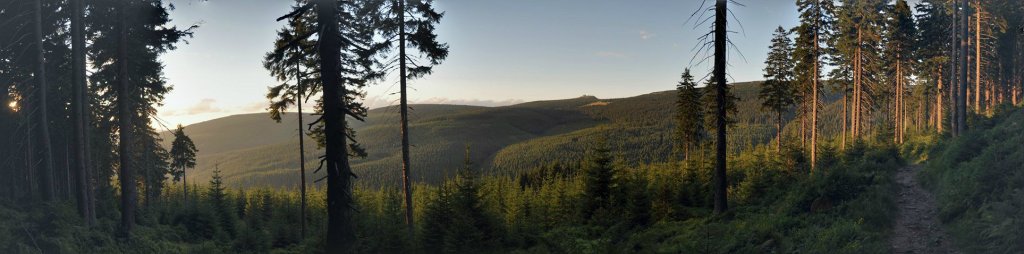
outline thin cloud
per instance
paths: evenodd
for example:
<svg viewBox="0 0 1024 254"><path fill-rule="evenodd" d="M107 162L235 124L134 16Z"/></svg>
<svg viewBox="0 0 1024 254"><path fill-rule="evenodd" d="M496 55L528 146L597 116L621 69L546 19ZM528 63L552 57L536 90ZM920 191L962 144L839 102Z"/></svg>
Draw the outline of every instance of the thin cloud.
<svg viewBox="0 0 1024 254"><path fill-rule="evenodd" d="M644 30L640 30L639 32L640 38L643 40L647 40L656 37L657 35L648 31Z"/></svg>
<svg viewBox="0 0 1024 254"><path fill-rule="evenodd" d="M206 98L201 100L200 102L186 110L186 114L193 115L197 114L210 113L220 112L223 110L213 105L217 102L215 99Z"/></svg>

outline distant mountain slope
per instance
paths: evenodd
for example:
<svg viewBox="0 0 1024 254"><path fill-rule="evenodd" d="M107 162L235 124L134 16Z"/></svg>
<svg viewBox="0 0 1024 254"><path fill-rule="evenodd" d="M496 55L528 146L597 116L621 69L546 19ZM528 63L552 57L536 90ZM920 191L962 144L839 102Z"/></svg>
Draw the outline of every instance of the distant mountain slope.
<svg viewBox="0 0 1024 254"><path fill-rule="evenodd" d="M489 107L450 105L413 105L410 114L410 133L413 180L436 183L449 176L461 166L466 145L470 146L474 162L495 174L511 174L556 161L570 163L578 160L589 145L600 136L607 136L613 149L628 165L668 160L671 153L671 132L675 98L672 90L625 98L604 99L588 96L562 100L538 101L500 107ZM198 167L190 173L190 181L207 182L214 167L219 167L228 183L237 186L265 186L292 187L298 184L298 151L296 113L285 114L282 123L275 123L264 113L225 117L188 126L186 130L200 148ZM358 176L358 183L373 186L398 185L401 173L398 107L371 109L365 122L353 122L359 141L367 149L368 157L352 160L353 169ZM774 120L771 115L761 112L758 97L759 82L735 83L733 91L741 100L738 104L737 126L730 129L730 146L734 149L743 149L770 142L774 137ZM325 172L312 173L319 165L319 156L323 153L312 140L307 140L307 165L309 181L319 179ZM839 114L837 105L826 105L822 126L840 123L833 117ZM789 126L786 130L795 133L799 126ZM825 128L823 136L835 133ZM827 101L837 100L837 96L830 96ZM165 136L165 143L170 144L170 138ZM315 117L307 116L309 122Z"/></svg>

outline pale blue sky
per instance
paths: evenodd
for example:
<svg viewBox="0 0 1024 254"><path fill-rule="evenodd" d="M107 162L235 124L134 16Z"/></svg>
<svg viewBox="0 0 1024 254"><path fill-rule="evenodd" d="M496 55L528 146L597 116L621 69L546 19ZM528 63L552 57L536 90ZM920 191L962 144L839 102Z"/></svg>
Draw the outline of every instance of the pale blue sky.
<svg viewBox="0 0 1024 254"><path fill-rule="evenodd" d="M447 13L438 28L439 39L451 46L450 56L432 75L412 82L410 98L412 102L500 105L524 101L578 97L585 94L605 98L617 98L673 89L683 68L690 66L698 36L708 31L708 26L694 27L694 21L685 22L703 0L436 0L436 8ZM276 32L283 24L273 20L288 11L292 0L170 0L178 8L170 14L176 25L185 26L197 23L201 25L190 42L163 56L166 78L175 88L166 98L159 117L168 124L188 124L234 114L262 112L266 105L266 87L275 82L262 67L262 55L271 49ZM731 6L743 29L731 18L732 39L745 58L731 52L729 73L732 81L760 80L771 33L777 26L791 27L798 22L793 0L739 0L747 6ZM394 81L386 81L368 88L367 103L373 107L395 105L397 86ZM693 66L696 77L704 76L710 70L704 66Z"/></svg>

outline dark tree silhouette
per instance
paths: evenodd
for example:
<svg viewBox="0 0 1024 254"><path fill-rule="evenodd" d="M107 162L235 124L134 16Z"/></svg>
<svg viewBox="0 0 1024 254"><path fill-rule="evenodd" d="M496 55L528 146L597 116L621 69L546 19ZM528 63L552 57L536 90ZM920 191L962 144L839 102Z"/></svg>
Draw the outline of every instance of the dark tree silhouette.
<svg viewBox="0 0 1024 254"><path fill-rule="evenodd" d="M366 115L367 109L358 101L364 94L359 90L368 83L383 76L372 68L380 64L373 58L381 48L371 42L375 31L371 28L373 10L368 1L345 1L317 0L294 8L292 12L277 19L281 20L306 15L313 17L308 24L316 27L305 34L299 34L279 45L272 54L282 54L313 35L317 35L314 50L315 55L306 59L317 59L309 72L318 74L319 82L311 82L309 87L303 86L306 94L322 93L318 109L324 113L310 125L317 125L309 132L319 140L325 149L321 167L327 171L327 200L328 226L326 252L348 252L353 246L355 239L355 229L353 225L354 201L352 193L354 175L348 160L348 156L365 156L365 152L356 144L354 131L347 123L347 116L362 121ZM268 55L267 60L289 65L294 64L279 60L286 58ZM268 98L273 98L274 88Z"/></svg>
<svg viewBox="0 0 1024 254"><path fill-rule="evenodd" d="M717 0L715 8L714 39L714 59L713 80L715 83L715 96L717 112L716 116L716 159L714 177L714 210L716 214L721 214L728 210L727 185L726 173L727 153L727 142L726 138L727 130L727 98L728 90L726 76L727 28L727 0Z"/></svg>
<svg viewBox="0 0 1024 254"><path fill-rule="evenodd" d="M130 156L133 154L131 150L133 125L131 121L133 117L132 100L132 88L129 80L128 31L128 15L133 12L128 9L132 2L123 2L118 7L118 27L117 66L118 79L117 93L119 141L119 164L120 170L118 175L121 192L121 232L125 237L129 237L133 228L137 201L136 181L132 168Z"/></svg>
<svg viewBox="0 0 1024 254"><path fill-rule="evenodd" d="M75 139L74 144L77 179L76 183L77 188L78 209L88 227L94 225L96 220L94 195L92 185L92 162L90 154L88 128L91 115L89 109L88 89L86 79L86 56L84 22L84 0L72 0L71 5L72 58L73 92L73 109L74 133Z"/></svg>
<svg viewBox="0 0 1024 254"><path fill-rule="evenodd" d="M198 150L190 137L185 134L183 126L178 125L173 133L174 139L172 142L172 147L170 152L171 162L171 167L173 170L174 181L182 180L183 184L183 200L187 201L188 197L188 188L186 170L196 166L196 155Z"/></svg>
<svg viewBox="0 0 1024 254"><path fill-rule="evenodd" d="M34 51L36 55L36 68L33 77L37 86L36 92L37 100L37 110L39 118L39 127L41 148L43 151L43 164L41 180L41 191L44 201L54 201L56 197L54 183L54 170L52 145L49 127L50 126L48 104L48 87L46 69L45 50L43 45L44 41L42 26L43 26L42 9L42 0L36 0L34 3L34 15L33 40L35 48Z"/></svg>
<svg viewBox="0 0 1024 254"><path fill-rule="evenodd" d="M372 53L361 49L369 48L367 43L372 36L372 31L360 30L358 26L344 27L345 34L339 24L364 24L365 20L358 20L368 16L362 2L337 2L329 0L318 0L315 7L317 20L319 44L318 50L323 96L321 100L324 113L318 121L324 122L323 131L326 152L324 160L327 172L327 209L328 215L327 252L350 252L355 240L355 229L353 224L354 200L352 193L354 175L348 161L349 149L348 140L354 139L348 126L346 116L362 119L366 111L349 90L349 85L359 87L363 86L368 79L376 75L363 68L372 64L368 58ZM342 54L343 49L351 54Z"/></svg>

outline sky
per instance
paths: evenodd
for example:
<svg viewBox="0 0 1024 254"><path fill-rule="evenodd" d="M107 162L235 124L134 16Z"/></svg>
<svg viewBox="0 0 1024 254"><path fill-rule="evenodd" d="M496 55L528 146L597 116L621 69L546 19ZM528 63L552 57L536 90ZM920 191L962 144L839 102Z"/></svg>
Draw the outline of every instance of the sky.
<svg viewBox="0 0 1024 254"><path fill-rule="evenodd" d="M437 28L438 40L450 45L450 55L430 76L410 81L410 103L437 103L498 106L530 101L572 98L592 94L600 98L620 98L673 89L683 69L690 67L698 79L710 73L710 63L701 63L702 56L696 48L700 36L710 31L710 24L691 17L704 0L435 0L436 8L446 14ZM165 78L175 88L166 96L157 120L167 126L189 124L236 114L265 112L267 87L276 82L262 66L262 56L272 49L277 30L285 24L273 20L290 11L291 0L169 0L176 8L171 14L172 24L182 27L198 24L194 37L163 56ZM729 50L729 82L761 80L771 34L777 26L792 27L798 23L796 8L793 0L737 0L746 6L731 5L730 39L735 46ZM373 108L397 104L398 81L391 78L368 87L365 104Z"/></svg>

